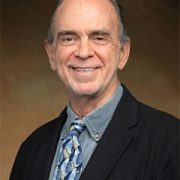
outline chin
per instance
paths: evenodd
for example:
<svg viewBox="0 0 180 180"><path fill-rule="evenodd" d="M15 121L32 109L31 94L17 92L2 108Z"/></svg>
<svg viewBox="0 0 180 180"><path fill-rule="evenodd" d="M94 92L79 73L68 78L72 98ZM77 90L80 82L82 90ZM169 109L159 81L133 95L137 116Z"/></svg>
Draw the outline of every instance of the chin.
<svg viewBox="0 0 180 180"><path fill-rule="evenodd" d="M96 96L98 94L99 90L94 88L86 88L88 87L82 88L79 87L71 89L72 93L77 96Z"/></svg>

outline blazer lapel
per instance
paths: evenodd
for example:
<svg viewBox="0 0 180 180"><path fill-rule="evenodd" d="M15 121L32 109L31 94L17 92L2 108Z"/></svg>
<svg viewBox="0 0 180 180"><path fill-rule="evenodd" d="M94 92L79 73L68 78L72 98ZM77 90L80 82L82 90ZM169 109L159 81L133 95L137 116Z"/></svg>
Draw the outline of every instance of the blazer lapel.
<svg viewBox="0 0 180 180"><path fill-rule="evenodd" d="M122 97L117 107L113 117L105 132L102 137L97 146L90 160L82 174L80 179L83 180L91 180L89 179L98 180L102 179L100 180L106 179L108 175L109 175L113 168L120 159L130 144L133 139L133 135L131 135L130 130L131 127L135 127L136 124L137 126L137 103L135 99L130 94L124 86L124 92Z"/></svg>
<svg viewBox="0 0 180 180"><path fill-rule="evenodd" d="M46 152L45 151L42 159L46 159L46 163L43 164L44 168L41 172L41 175L43 171L44 173L44 178L42 179L49 179L49 175L51 168L54 157L56 150L58 142L60 135L61 130L64 124L67 117L66 111L66 107L65 109L55 121L57 120L55 127L55 128L52 129L53 131L51 136L47 139L46 138L44 143L42 143L45 148ZM41 165L42 163L41 158L39 162ZM40 172L39 169L38 172ZM48 149L46 148L49 147ZM38 162L37 163L38 165Z"/></svg>

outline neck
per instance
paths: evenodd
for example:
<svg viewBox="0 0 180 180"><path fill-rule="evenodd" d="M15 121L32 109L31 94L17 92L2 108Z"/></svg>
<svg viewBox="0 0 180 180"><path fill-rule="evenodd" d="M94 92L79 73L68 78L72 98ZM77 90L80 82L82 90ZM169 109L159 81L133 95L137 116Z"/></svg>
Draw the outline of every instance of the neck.
<svg viewBox="0 0 180 180"><path fill-rule="evenodd" d="M113 95L117 88L119 84L119 82L116 84L110 89L106 90L102 93L96 94L98 95L76 96L71 96L69 101L72 109L80 118L82 118L91 112L95 109L107 102Z"/></svg>

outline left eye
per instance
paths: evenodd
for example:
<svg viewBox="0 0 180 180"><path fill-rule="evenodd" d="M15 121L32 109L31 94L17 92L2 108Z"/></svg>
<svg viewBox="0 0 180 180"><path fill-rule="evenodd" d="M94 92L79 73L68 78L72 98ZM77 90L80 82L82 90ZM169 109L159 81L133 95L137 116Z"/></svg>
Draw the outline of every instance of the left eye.
<svg viewBox="0 0 180 180"><path fill-rule="evenodd" d="M95 40L101 41L105 40L105 38L101 36L99 36L95 38L97 39Z"/></svg>
<svg viewBox="0 0 180 180"><path fill-rule="evenodd" d="M63 39L61 40L63 41L70 41L74 39L68 37Z"/></svg>
<svg viewBox="0 0 180 180"><path fill-rule="evenodd" d="M104 36L98 35L96 35L92 37L93 42L96 44L103 45L107 43L108 43L108 38Z"/></svg>

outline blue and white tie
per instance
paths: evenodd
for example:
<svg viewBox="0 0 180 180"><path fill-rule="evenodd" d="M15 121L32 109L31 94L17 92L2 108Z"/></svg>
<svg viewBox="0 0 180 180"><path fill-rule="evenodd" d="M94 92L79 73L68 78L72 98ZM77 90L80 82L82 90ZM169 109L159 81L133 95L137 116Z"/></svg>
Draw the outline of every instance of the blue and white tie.
<svg viewBox="0 0 180 180"><path fill-rule="evenodd" d="M82 169L82 153L81 155L82 150L80 145L79 142L79 137L80 133L84 130L85 126L84 122L82 120L78 119L77 119L72 122L69 133L67 135L64 139L62 143L62 145L60 149L60 154L57 165L54 175L53 180L79 180Z"/></svg>

